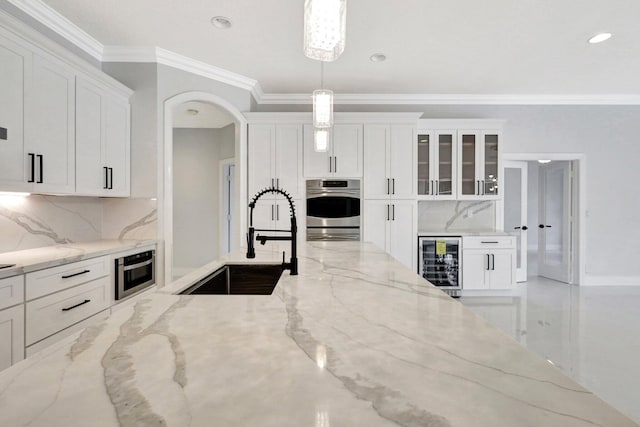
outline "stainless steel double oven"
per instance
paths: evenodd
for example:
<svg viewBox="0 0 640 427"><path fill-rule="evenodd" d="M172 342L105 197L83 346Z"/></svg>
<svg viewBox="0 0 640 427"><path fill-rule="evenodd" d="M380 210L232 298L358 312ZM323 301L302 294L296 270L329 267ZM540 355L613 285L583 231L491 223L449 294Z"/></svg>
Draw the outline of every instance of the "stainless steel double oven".
<svg viewBox="0 0 640 427"><path fill-rule="evenodd" d="M347 179L315 179L306 181L307 207L307 241L343 240L360 240L360 217L361 203L360 199L361 191L359 180Z"/></svg>

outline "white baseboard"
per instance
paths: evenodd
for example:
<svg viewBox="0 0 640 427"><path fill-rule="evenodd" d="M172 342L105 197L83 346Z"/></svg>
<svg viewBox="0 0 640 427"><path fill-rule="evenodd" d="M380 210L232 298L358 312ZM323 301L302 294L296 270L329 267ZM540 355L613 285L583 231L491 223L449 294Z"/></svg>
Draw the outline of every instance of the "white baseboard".
<svg viewBox="0 0 640 427"><path fill-rule="evenodd" d="M586 275L584 282L580 286L640 286L640 276L610 276L590 275Z"/></svg>

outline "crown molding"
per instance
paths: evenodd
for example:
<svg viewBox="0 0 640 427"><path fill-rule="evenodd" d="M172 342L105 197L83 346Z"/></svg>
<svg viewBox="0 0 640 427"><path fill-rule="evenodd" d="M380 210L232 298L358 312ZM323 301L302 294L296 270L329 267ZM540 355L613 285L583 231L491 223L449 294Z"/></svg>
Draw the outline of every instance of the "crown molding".
<svg viewBox="0 0 640 427"><path fill-rule="evenodd" d="M40 0L6 0L11 4L42 24L77 46L99 61L101 61L104 46L98 41L72 22L55 10Z"/></svg>
<svg viewBox="0 0 640 427"><path fill-rule="evenodd" d="M171 51L157 47L104 46L103 55L103 62L131 62L135 63L144 62L152 62L165 65L220 82L252 92L256 96L261 96L262 92L257 81L243 75L229 71L189 57L181 55Z"/></svg>
<svg viewBox="0 0 640 427"><path fill-rule="evenodd" d="M334 93L334 104L349 105L640 105L640 94L571 94L567 95L559 94L540 95L536 94L354 94ZM271 93L265 94L260 98L255 100L260 104L285 105L312 104L310 93L281 94Z"/></svg>
<svg viewBox="0 0 640 427"><path fill-rule="evenodd" d="M415 124L424 113L421 112L334 112L334 123L344 124L357 123L404 123L408 123ZM310 124L313 118L311 112L244 112L243 114L246 118L248 123L263 123L270 124L274 123L303 124Z"/></svg>

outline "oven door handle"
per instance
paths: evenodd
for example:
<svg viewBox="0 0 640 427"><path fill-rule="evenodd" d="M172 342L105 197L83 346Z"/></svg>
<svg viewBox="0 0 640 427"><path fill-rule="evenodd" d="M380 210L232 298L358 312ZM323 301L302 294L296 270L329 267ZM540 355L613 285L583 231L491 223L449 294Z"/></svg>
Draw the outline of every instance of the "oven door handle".
<svg viewBox="0 0 640 427"><path fill-rule="evenodd" d="M126 266L123 267L123 271L128 271L145 266L151 264L153 261L153 259L151 259L137 264Z"/></svg>

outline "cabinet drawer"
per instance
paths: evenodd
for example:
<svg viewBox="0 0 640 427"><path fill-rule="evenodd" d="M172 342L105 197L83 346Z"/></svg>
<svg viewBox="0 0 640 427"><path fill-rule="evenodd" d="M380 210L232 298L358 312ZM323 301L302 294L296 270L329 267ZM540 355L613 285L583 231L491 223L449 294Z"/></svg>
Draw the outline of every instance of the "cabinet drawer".
<svg viewBox="0 0 640 427"><path fill-rule="evenodd" d="M31 302L26 303L26 342L27 346L91 316L96 313L107 308L110 300L110 281L108 276L93 281Z"/></svg>
<svg viewBox="0 0 640 427"><path fill-rule="evenodd" d="M105 276L109 275L109 257L106 256L63 265L35 272L26 274L26 300L32 300L36 298L56 292Z"/></svg>
<svg viewBox="0 0 640 427"><path fill-rule="evenodd" d="M22 275L12 277L0 280L0 310L24 302L24 276Z"/></svg>
<svg viewBox="0 0 640 427"><path fill-rule="evenodd" d="M463 248L466 249L488 249L487 250L496 248L501 249L508 249L515 248L515 237L511 236L475 236L471 237L463 237Z"/></svg>

